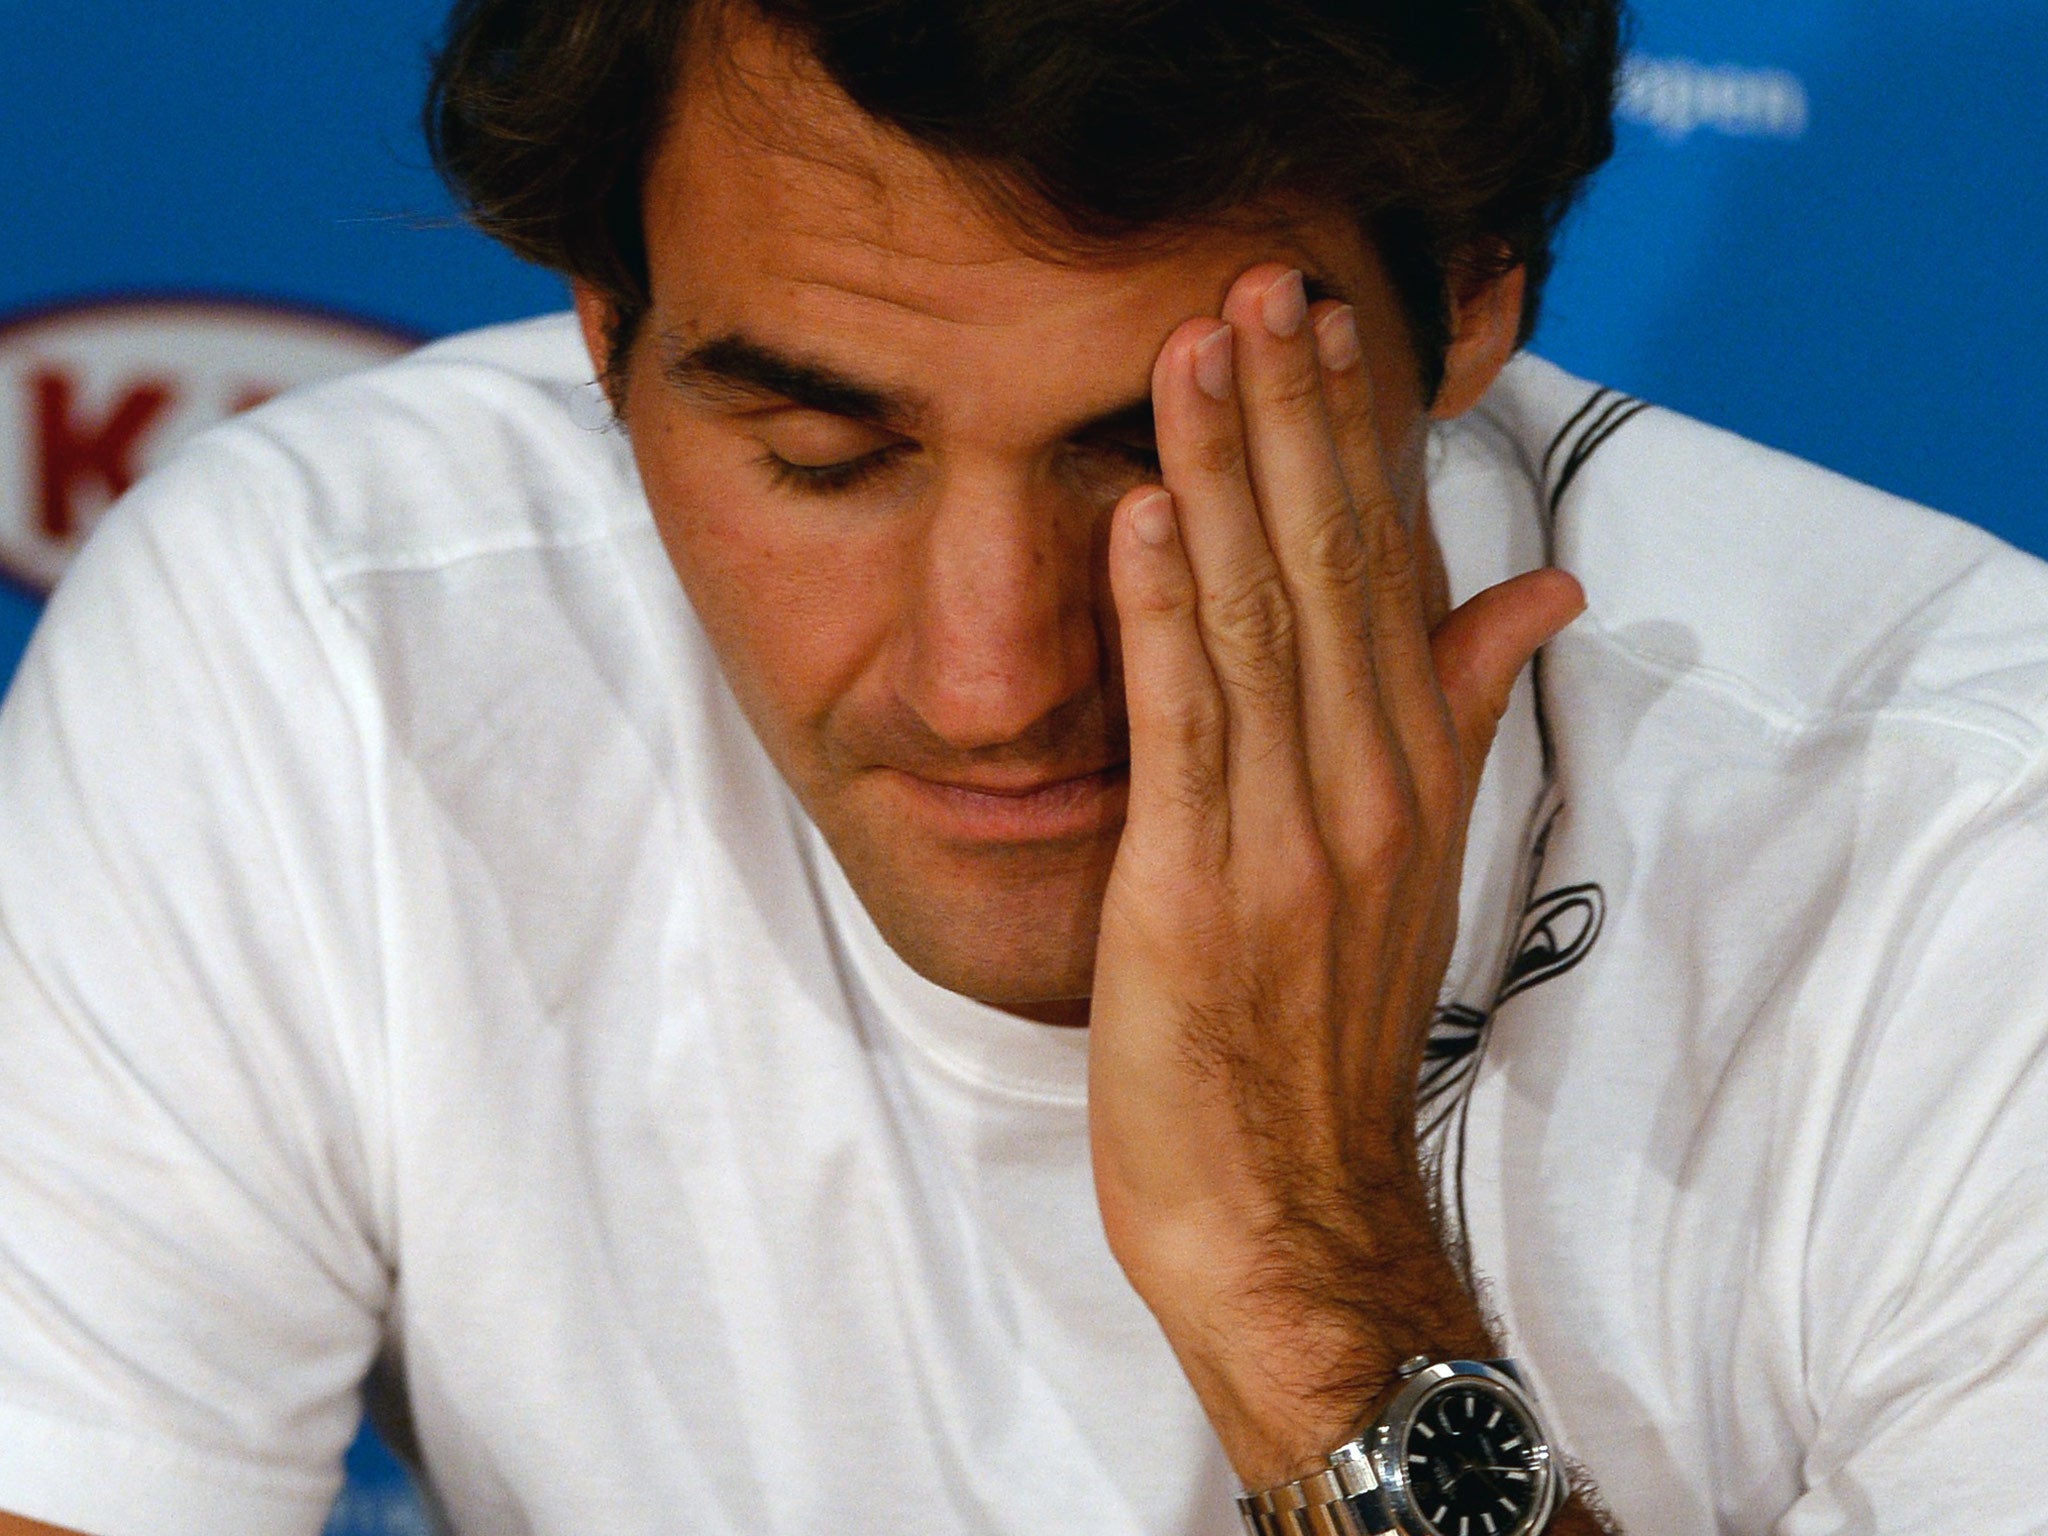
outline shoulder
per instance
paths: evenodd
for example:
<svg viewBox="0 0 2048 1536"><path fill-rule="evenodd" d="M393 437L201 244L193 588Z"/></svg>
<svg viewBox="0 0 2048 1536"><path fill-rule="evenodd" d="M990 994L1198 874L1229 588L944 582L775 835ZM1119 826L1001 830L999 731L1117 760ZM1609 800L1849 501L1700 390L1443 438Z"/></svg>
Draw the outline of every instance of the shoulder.
<svg viewBox="0 0 2048 1536"><path fill-rule="evenodd" d="M1858 1199L1905 1175L1895 1163L1903 1135L1919 1149L1912 1177L1925 1190L1959 1189L1970 1171L1926 1140L1953 1131L1962 1147L2023 1081L2031 1116L2048 1092L2048 959L2030 915L2048 901L2048 566L1975 528L1770 449L1524 360L1485 405L1489 429L1516 446L1535 486L1553 557L1585 583L1589 613L1545 651L1540 690L1563 810L1542 873L1566 884L1598 882L1607 919L1597 960L1549 995L1562 1027L1587 1027L1605 1047L1595 1078L1616 1061L1664 1085L1658 1112L1704 1137L1723 1127L1729 1179L1791 1177L1790 1165L1753 1167L1752 1133L1769 1125L1812 1152L1803 1177L1822 1178L1821 1157L1865 1156ZM1834 1209L1853 1228L1858 1201Z"/></svg>
<svg viewBox="0 0 2048 1536"><path fill-rule="evenodd" d="M2048 746L2048 566L1977 528L1723 431L1572 378L1547 363L1524 357L1480 408L1490 428L1516 446L1539 489L1554 558L1584 582L1590 607L1565 648L1597 648L1613 666L1650 671L1690 690L1705 691L1764 731L1795 734L1851 723L1974 737L1992 752L2033 760Z"/></svg>
<svg viewBox="0 0 2048 1536"><path fill-rule="evenodd" d="M571 316L559 315L477 331L433 344L398 361L288 395L197 439L144 487L130 516L206 519L210 507L232 522L214 531L229 541L267 531L301 554L328 583L376 571L428 569L484 552L559 548L646 526L647 515L627 446L596 383Z"/></svg>
<svg viewBox="0 0 2048 1536"><path fill-rule="evenodd" d="M1531 856L1545 891L1523 916L1524 945L1555 944L1556 897L1593 898L1578 963L1517 994L1489 1037L1487 1067L1499 1084L1499 1188L1479 1180L1507 1299L1625 1517L1668 1503L1669 1485L1636 1477L1646 1416L1677 1464L1706 1468L1725 1487L1815 1488L1852 1460L1889 1463L1906 1439L1976 1443L1991 1396L2038 1391L2047 1366L2031 1335L2048 1281L2048 1186L2036 1148L2048 1102L2048 960L2034 915L2048 899L2048 567L1976 529L1774 451L1522 359L1483 405L1467 439L1516 469L1551 555L1587 586L1589 614L1546 649L1540 677L1560 805ZM1599 1386L1630 1350L1659 1362L1666 1407L1620 1416ZM2038 1454L2038 1433L2007 1435L2010 1454Z"/></svg>
<svg viewBox="0 0 2048 1536"><path fill-rule="evenodd" d="M58 588L30 659L60 668L129 646L163 668L147 636L189 631L181 656L215 655L207 676L251 682L295 634L301 663L356 676L348 691L381 697L396 662L484 686L544 642L558 651L587 649L577 637L626 605L620 595L645 568L659 569L659 546L628 446L594 380L572 317L561 315L484 330L430 345L401 360L281 397L195 438L110 510ZM301 685L280 679L281 696L298 697Z"/></svg>
<svg viewBox="0 0 2048 1536"><path fill-rule="evenodd" d="M595 386L572 321L562 316L452 338L395 363L281 398L197 438L130 492L104 519L60 585L36 636L15 691L50 691L53 707L100 717L111 740L137 727L116 705L139 688L164 705L163 736L178 734L178 700L292 727L272 753L327 761L343 736L383 753L439 750L488 726L495 708L568 759L617 721L625 697L652 722L675 672L698 682L705 654L658 542L628 447Z"/></svg>

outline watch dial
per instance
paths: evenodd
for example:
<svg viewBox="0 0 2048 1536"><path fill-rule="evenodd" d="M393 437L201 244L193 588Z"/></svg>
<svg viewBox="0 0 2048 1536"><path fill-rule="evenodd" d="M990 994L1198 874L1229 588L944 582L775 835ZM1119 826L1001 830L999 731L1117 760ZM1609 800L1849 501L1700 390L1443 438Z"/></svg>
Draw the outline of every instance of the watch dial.
<svg viewBox="0 0 2048 1536"><path fill-rule="evenodd" d="M1510 1402L1483 1387L1453 1382L1425 1400L1409 1426L1404 1456L1411 1505L1440 1536L1508 1536L1535 1511L1543 1486L1544 1451L1532 1426Z"/></svg>

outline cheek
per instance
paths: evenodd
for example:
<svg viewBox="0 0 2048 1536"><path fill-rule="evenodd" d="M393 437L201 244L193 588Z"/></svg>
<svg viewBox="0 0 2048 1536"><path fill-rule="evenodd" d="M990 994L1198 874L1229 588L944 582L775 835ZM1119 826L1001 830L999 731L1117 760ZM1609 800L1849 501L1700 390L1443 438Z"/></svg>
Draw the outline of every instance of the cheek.
<svg viewBox="0 0 2048 1536"><path fill-rule="evenodd" d="M682 426L635 438L635 454L665 549L744 709L783 770L805 781L816 736L833 712L858 696L885 644L901 596L894 588L906 566L890 519L869 518L864 522L771 490L749 454L705 431Z"/></svg>

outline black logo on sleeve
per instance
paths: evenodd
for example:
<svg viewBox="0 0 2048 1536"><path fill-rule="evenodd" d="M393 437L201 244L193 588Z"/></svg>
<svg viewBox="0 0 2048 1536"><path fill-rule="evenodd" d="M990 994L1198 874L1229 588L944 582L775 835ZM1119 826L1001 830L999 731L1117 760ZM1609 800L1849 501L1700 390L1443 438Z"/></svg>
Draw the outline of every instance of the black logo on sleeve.
<svg viewBox="0 0 2048 1536"><path fill-rule="evenodd" d="M1520 993L1571 970L1591 951L1601 932L1605 916L1605 897L1599 885L1588 883L1565 888L1534 899L1525 913L1520 937L1494 1001L1495 1008Z"/></svg>
<svg viewBox="0 0 2048 1536"><path fill-rule="evenodd" d="M1440 1005L1435 1016L1418 1081L1418 1131L1426 1147L1440 1140L1462 1111L1489 1028L1498 1009L1510 999L1572 970L1591 953L1604 927L1607 899L1598 883L1579 883L1536 895L1549 842L1563 810L1562 802L1553 804L1530 845L1528 894L1519 918L1515 941L1489 1006L1484 1010L1456 1002Z"/></svg>

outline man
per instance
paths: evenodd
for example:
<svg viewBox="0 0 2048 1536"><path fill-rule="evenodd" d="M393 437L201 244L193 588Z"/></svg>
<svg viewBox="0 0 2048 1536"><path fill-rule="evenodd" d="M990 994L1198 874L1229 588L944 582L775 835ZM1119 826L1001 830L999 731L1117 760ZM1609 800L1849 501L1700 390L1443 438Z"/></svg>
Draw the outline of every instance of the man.
<svg viewBox="0 0 2048 1536"><path fill-rule="evenodd" d="M204 442L116 513L57 601L0 722L0 1509L101 1536L317 1529L363 1383L461 1531L1177 1531L1267 1530L1592 1531L1596 1498L1636 1532L2031 1530L2048 1362L2047 972L2025 916L2048 894L2048 580L1993 540L1519 359L1557 218L1606 149L1616 16L1603 4L1306 5L471 0L437 74L437 147L486 227L571 274L579 317L487 333L260 413Z"/></svg>

